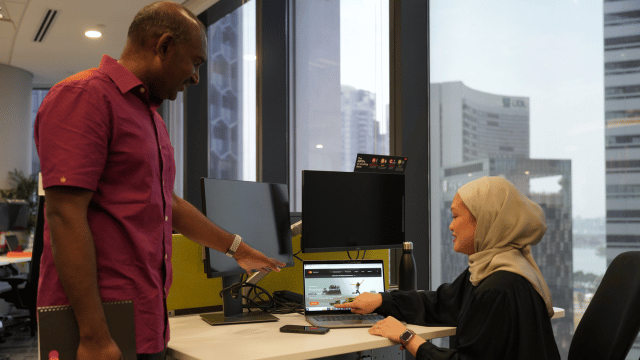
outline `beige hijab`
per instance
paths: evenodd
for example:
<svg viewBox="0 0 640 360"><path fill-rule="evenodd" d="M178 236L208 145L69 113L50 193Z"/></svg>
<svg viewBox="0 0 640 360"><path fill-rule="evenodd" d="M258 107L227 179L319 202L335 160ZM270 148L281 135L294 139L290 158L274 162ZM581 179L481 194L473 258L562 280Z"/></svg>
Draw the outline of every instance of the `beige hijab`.
<svg viewBox="0 0 640 360"><path fill-rule="evenodd" d="M542 297L546 305L550 318L553 314L552 302L548 287L536 263L531 254L530 246L539 243L546 231L545 216L541 207L519 192L512 183L502 177L484 177L465 184L457 191L464 203L477 220L474 242L475 253L469 256L470 280L475 287L485 278L497 271L509 271L525 277Z"/></svg>

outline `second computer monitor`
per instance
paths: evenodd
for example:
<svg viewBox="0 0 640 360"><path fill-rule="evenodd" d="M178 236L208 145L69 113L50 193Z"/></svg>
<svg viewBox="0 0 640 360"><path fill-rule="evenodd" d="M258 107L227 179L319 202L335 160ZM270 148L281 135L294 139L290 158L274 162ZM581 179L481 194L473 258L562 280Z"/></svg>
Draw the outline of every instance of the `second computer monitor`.
<svg viewBox="0 0 640 360"><path fill-rule="evenodd" d="M315 252L399 248L404 241L404 204L405 188L404 175L398 174L339 172L304 170L303 174L302 207L302 229L301 248L303 252Z"/></svg>
<svg viewBox="0 0 640 360"><path fill-rule="evenodd" d="M278 184L244 181L202 178L203 211L210 220L228 232L235 234L239 234L248 245L270 257L285 263L289 266L293 265L289 212L288 189L287 184ZM226 256L222 253L212 249L207 249L205 267L208 277L221 277L229 275L238 275L246 272L237 263L235 259Z"/></svg>

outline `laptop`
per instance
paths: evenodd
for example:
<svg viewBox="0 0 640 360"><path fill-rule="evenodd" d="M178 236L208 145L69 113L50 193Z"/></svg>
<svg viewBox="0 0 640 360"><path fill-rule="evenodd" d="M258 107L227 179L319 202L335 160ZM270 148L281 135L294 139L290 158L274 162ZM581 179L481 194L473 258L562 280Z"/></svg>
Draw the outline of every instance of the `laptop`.
<svg viewBox="0 0 640 360"><path fill-rule="evenodd" d="M326 261L303 261L303 268L305 317L308 322L315 326L333 328L362 327L370 327L385 317L375 314L360 315L352 313L350 309L340 309L333 306L339 303L351 302L358 295L365 292L376 293L381 293L385 291L383 260L330 260Z"/></svg>

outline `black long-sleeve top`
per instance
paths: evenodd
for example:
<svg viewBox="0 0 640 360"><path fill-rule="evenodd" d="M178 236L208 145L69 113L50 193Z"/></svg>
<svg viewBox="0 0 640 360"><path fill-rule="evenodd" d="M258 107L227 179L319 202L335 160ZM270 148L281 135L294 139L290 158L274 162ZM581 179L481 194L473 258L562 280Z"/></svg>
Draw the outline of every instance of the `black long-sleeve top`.
<svg viewBox="0 0 640 360"><path fill-rule="evenodd" d="M440 348L427 341L419 347L415 359L446 360L559 360L560 356L554 337L549 316L543 299L525 278L515 273L499 271L486 278L477 286L473 286L469 280L470 274L468 268L452 284L443 284L435 291L400 291L382 294L383 304L375 312L385 316L392 316L407 323L426 326L440 325L457 327L455 341L452 349Z"/></svg>

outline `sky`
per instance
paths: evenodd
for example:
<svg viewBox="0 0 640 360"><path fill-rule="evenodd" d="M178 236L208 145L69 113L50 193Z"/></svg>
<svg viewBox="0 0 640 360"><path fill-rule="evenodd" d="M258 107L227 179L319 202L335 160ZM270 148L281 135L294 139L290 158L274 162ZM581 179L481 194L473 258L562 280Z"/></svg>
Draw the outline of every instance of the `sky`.
<svg viewBox="0 0 640 360"><path fill-rule="evenodd" d="M603 27L603 5L601 1L565 0L430 0L430 82L462 81L466 86L476 90L500 95L525 96L530 98L530 157L537 159L572 159L572 187L573 217L604 217L605 213ZM548 193L558 187L551 181Z"/></svg>

